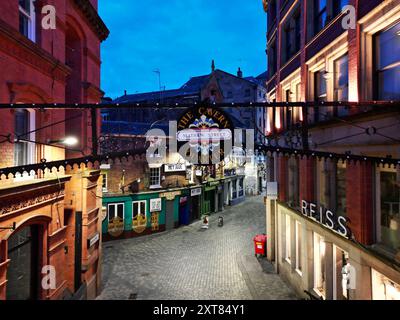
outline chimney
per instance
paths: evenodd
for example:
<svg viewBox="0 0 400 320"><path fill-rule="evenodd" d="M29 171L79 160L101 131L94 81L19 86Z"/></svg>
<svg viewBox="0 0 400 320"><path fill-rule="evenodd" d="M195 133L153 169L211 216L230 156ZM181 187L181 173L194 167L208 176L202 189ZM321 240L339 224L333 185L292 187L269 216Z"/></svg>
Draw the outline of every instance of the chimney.
<svg viewBox="0 0 400 320"><path fill-rule="evenodd" d="M240 79L241 78L243 77L243 73L240 68L239 66L237 73L237 75Z"/></svg>
<svg viewBox="0 0 400 320"><path fill-rule="evenodd" d="M211 67L213 73L215 70L215 63L213 58L212 63Z"/></svg>
<svg viewBox="0 0 400 320"><path fill-rule="evenodd" d="M124 90L124 94L126 97L127 93L127 90Z"/></svg>

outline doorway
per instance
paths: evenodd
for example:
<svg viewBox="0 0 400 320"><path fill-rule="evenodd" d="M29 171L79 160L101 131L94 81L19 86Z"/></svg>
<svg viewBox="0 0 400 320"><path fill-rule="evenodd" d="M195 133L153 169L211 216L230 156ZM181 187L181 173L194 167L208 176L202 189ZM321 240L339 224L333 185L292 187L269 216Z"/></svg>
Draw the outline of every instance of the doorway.
<svg viewBox="0 0 400 320"><path fill-rule="evenodd" d="M174 200L168 200L166 206L166 230L172 230L174 227Z"/></svg>
<svg viewBox="0 0 400 320"><path fill-rule="evenodd" d="M39 242L38 233L38 226L35 225L27 226L14 233L8 240L8 258L11 260L7 272L7 279L6 300L36 300L38 297L38 279L39 269L38 246Z"/></svg>

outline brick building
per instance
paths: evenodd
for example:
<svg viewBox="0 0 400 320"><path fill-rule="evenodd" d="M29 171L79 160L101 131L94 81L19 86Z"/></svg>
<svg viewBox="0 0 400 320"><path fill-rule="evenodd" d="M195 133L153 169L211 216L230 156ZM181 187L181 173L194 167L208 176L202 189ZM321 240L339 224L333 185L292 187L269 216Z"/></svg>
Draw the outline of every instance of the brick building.
<svg viewBox="0 0 400 320"><path fill-rule="evenodd" d="M25 170L24 166L74 158L94 153L96 145L91 139L92 132L100 133L100 113L87 110L59 109L41 109L40 104L67 103L98 103L104 94L100 89L100 43L107 38L109 32L97 13L97 0L84 1L80 0L5 0L0 3L0 67L0 104L10 104L9 108L0 109L1 124L0 129L0 170L12 167L19 167L19 173L7 176L0 173L0 299L59 299L73 297L95 298L100 287L100 261L101 251L100 226L98 217L102 202L95 195L101 195L101 179L98 171L78 164L47 169L30 166L32 171ZM44 5L53 5L56 10L56 29L45 30L41 26L43 16L41 12ZM55 286L42 287L42 277L47 274L45 266L55 267ZM73 147L68 147L66 137L77 141Z"/></svg>
<svg viewBox="0 0 400 320"><path fill-rule="evenodd" d="M267 81L267 94L269 102L314 102L316 106L291 104L287 108L280 104L270 108L267 113L267 128L270 144L290 149L324 151L329 154L325 157L304 157L274 154L268 162L270 181L278 181L279 195L277 201L267 199L268 259L273 261L279 273L290 281L301 295L306 290L324 299L400 299L400 165L385 165L385 159L400 159L399 111L395 108L374 106L374 101L400 101L400 1L360 1L354 0L328 1L288 0L263 1L268 20L267 37L268 70ZM353 154L363 156L367 160L355 161L349 160ZM344 28L353 21L354 27ZM345 279L349 270L351 280Z"/></svg>

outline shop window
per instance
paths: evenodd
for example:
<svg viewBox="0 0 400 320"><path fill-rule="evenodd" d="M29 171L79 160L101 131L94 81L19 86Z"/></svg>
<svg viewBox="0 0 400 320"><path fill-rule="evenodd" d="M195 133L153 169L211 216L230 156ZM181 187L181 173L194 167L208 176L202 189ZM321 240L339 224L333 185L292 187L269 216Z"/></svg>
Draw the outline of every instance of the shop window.
<svg viewBox="0 0 400 320"><path fill-rule="evenodd" d="M337 101L348 101L348 92L349 88L348 73L348 56L347 54L334 61L334 99ZM346 109L341 108L337 111L342 112ZM341 115L343 114L338 114Z"/></svg>
<svg viewBox="0 0 400 320"><path fill-rule="evenodd" d="M108 204L108 219L109 223L112 223L115 218L119 218L120 220L124 221L124 203L114 203L112 204Z"/></svg>
<svg viewBox="0 0 400 320"><path fill-rule="evenodd" d="M380 273L373 269L371 273L372 281L372 300L400 300L400 285L391 280Z"/></svg>
<svg viewBox="0 0 400 320"><path fill-rule="evenodd" d="M325 255L326 247L323 237L314 232L314 239L313 243L314 251L314 290L316 293L324 298L326 297L326 269L325 271L326 257Z"/></svg>
<svg viewBox="0 0 400 320"><path fill-rule="evenodd" d="M345 267L347 263L349 258L349 254L338 247L333 245L333 252L334 264L333 268L334 274L333 285L333 300L347 300L349 296L348 295L348 291L347 287L348 283L347 280L342 273L343 268Z"/></svg>
<svg viewBox="0 0 400 320"><path fill-rule="evenodd" d="M301 276L302 274L302 269L303 271L302 265L303 267L302 248L302 240L303 236L302 231L302 226L300 222L296 221L296 227L295 231L296 237L296 270Z"/></svg>
<svg viewBox="0 0 400 320"><path fill-rule="evenodd" d="M232 199L236 199L237 197L237 184L235 180L233 183L232 181Z"/></svg>
<svg viewBox="0 0 400 320"><path fill-rule="evenodd" d="M285 215L285 259L290 265L291 261L291 218L289 215Z"/></svg>
<svg viewBox="0 0 400 320"><path fill-rule="evenodd" d="M150 168L150 188L153 188L160 187L161 180L160 173L160 168Z"/></svg>
<svg viewBox="0 0 400 320"><path fill-rule="evenodd" d="M379 100L400 100L400 21L397 24L378 34L375 38L375 63L376 67L375 97Z"/></svg>
<svg viewBox="0 0 400 320"><path fill-rule="evenodd" d="M241 197L244 195L244 178L240 178L238 181L239 186L238 189L238 196Z"/></svg>
<svg viewBox="0 0 400 320"><path fill-rule="evenodd" d="M19 30L21 34L33 41L35 41L35 14L34 1L36 0L19 0Z"/></svg>
<svg viewBox="0 0 400 320"><path fill-rule="evenodd" d="M381 203L377 208L380 212L380 227L378 231L380 235L380 242L387 247L397 252L400 250L400 172L396 172L395 170L385 169L381 169L379 178L380 182L380 193L377 200Z"/></svg>
<svg viewBox="0 0 400 320"><path fill-rule="evenodd" d="M144 201L136 201L132 203L132 220L135 224L136 221L138 227L139 226L143 224L143 223L146 219L146 200L142 200Z"/></svg>

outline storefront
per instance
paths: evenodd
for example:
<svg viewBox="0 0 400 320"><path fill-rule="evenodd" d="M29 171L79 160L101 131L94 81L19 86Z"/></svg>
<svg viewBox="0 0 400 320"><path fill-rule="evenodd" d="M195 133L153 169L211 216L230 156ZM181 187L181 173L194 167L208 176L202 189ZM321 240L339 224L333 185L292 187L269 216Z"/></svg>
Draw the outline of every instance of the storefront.
<svg viewBox="0 0 400 320"><path fill-rule="evenodd" d="M229 205L236 205L244 201L245 200L244 183L245 176L243 174L242 176L238 176L231 179L230 183L231 191L230 201Z"/></svg>
<svg viewBox="0 0 400 320"><path fill-rule="evenodd" d="M129 238L163 231L173 229L179 225L179 219L180 199L181 191L161 192L146 192L138 194L107 196L103 198L104 213L102 226L103 232L103 239L106 241L123 238Z"/></svg>
<svg viewBox="0 0 400 320"><path fill-rule="evenodd" d="M190 222L192 222L200 219L201 213L201 205L202 199L201 201L202 193L202 188L200 187L196 187L198 188L194 188L190 189L189 206L190 204Z"/></svg>
<svg viewBox="0 0 400 320"><path fill-rule="evenodd" d="M216 190L217 188L215 184L214 186L205 186L204 189L203 205L203 209L202 213L205 214L210 214L215 212L216 192Z"/></svg>
<svg viewBox="0 0 400 320"><path fill-rule="evenodd" d="M302 201L303 205L298 211L280 202L266 198L267 214L267 232L268 236L267 253L268 259L274 263L276 271L294 287L300 296L308 297L303 292L308 292L316 298L327 300L395 300L400 298L400 272L390 267L383 258L364 248L352 241L347 219L329 210L323 209L314 204Z"/></svg>

